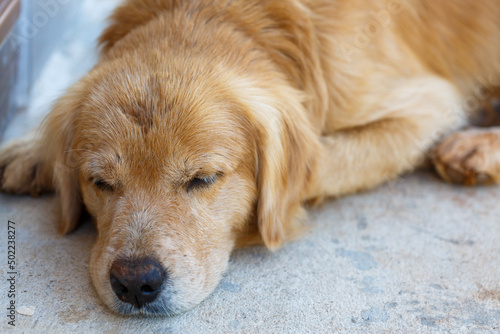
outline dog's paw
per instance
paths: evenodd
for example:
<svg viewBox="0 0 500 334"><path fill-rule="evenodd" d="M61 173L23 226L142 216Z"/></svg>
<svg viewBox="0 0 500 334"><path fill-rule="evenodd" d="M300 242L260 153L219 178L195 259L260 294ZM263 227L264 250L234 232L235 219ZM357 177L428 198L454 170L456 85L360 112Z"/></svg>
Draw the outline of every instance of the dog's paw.
<svg viewBox="0 0 500 334"><path fill-rule="evenodd" d="M447 138L440 144L436 148L433 155L433 162L437 171L444 180L448 182L466 185L481 185L494 184L500 182L500 129L495 128L491 129L472 129L454 134Z"/></svg>
<svg viewBox="0 0 500 334"><path fill-rule="evenodd" d="M36 144L35 139L30 137L15 141L0 150L0 191L15 194L29 194L32 196L37 196L43 192L52 191L52 181L46 170L41 158L42 153Z"/></svg>

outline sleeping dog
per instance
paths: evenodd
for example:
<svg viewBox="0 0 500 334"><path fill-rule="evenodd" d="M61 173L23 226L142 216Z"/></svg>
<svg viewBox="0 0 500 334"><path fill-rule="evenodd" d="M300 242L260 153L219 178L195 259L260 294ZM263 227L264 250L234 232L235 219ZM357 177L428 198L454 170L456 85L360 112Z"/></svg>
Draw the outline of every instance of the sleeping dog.
<svg viewBox="0 0 500 334"><path fill-rule="evenodd" d="M128 0L112 14L111 24L100 37L102 49L99 63L59 99L37 133L13 142L0 151L0 187L3 192L35 195L56 190L60 199L61 214L60 231L64 234L76 229L83 207L93 216L99 234L91 255L90 271L93 282L105 305L122 314L177 314L203 301L219 283L233 248L260 243L273 250L301 231L305 203L316 203L327 197L341 196L372 188L420 166L429 157L444 180L468 185L497 183L500 178L500 132L498 128L464 130L468 118L500 83L500 2L496 0L184 0Z"/></svg>

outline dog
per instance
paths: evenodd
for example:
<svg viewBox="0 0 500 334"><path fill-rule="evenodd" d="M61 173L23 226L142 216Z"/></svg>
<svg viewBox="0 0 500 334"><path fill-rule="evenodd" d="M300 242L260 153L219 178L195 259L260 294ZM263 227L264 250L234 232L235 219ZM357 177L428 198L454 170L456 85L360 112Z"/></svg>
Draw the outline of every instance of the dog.
<svg viewBox="0 0 500 334"><path fill-rule="evenodd" d="M305 214L305 205L366 190L411 171L430 160L444 180L467 185L494 184L500 180L500 131L498 127L466 129L468 119L500 84L500 3L496 0L372 0L127 0L112 14L110 26L101 35L101 57L97 65L57 101L38 132L15 141L0 151L1 190L8 193L36 195L57 190L61 211L60 233L69 233L76 228L84 207L93 218L99 235L91 253L90 272L96 290L108 307L121 314L174 315L194 307L212 292L225 272L232 249L260 243L273 251L301 232Z"/></svg>

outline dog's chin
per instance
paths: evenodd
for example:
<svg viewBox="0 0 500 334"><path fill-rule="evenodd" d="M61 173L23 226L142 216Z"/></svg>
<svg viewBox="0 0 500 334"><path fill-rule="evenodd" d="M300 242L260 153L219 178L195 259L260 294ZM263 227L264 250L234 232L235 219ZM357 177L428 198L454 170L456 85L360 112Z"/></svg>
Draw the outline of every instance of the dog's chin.
<svg viewBox="0 0 500 334"><path fill-rule="evenodd" d="M155 301L144 304L139 307L122 301L115 296L111 292L103 294L99 293L99 294L106 305L113 311L119 314L127 316L144 316L171 317L187 311L197 305L198 303L180 305L173 300L175 296L170 289L164 289Z"/></svg>
<svg viewBox="0 0 500 334"><path fill-rule="evenodd" d="M109 305L112 310L122 315L129 316L138 316L169 317L177 315L184 312L190 308L182 309L184 308L175 307L171 302L164 298L158 298L160 299L153 301L155 302L148 303L139 307L121 301L116 299L113 305Z"/></svg>

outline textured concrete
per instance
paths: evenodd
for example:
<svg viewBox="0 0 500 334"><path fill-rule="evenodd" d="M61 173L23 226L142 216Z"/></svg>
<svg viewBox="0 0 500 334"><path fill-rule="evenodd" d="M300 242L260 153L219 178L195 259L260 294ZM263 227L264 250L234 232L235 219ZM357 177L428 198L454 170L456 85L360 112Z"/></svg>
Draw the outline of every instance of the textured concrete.
<svg viewBox="0 0 500 334"><path fill-rule="evenodd" d="M301 239L274 253L258 247L236 251L232 257L229 270L215 292L204 302L193 310L173 318L128 318L113 314L101 303L90 281L88 271L89 253L97 233L89 221L71 235L64 237L56 233L57 202L51 195L36 199L0 195L0 243L2 249L0 253L0 309L7 308L6 253L7 219L15 221L17 226L18 290L17 306L35 307L32 316L17 315L16 332L33 333L209 333L213 332L268 333L388 333L500 333L500 187L462 188L444 184L430 172L420 172L396 181L370 192L333 201L310 211L311 230ZM55 56L44 73L29 111L14 122L7 133L9 138L15 137L39 121L41 112L36 108L58 94L54 87L67 85L91 63L80 62L87 51L88 33L76 36ZM12 333L3 314L1 318L0 332ZM77 69L61 80L55 74L61 69ZM98 0L87 1L87 7L97 13Z"/></svg>

